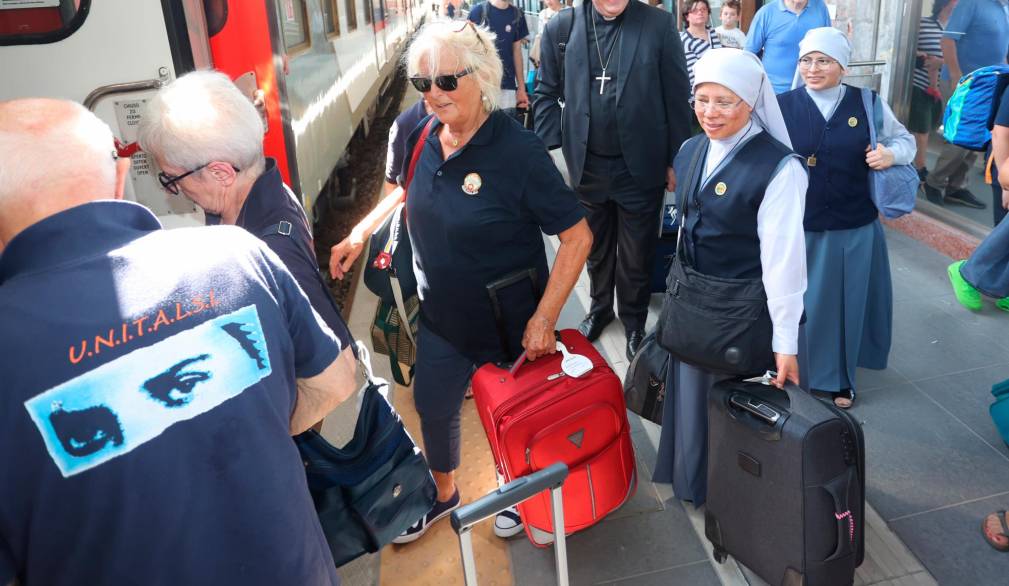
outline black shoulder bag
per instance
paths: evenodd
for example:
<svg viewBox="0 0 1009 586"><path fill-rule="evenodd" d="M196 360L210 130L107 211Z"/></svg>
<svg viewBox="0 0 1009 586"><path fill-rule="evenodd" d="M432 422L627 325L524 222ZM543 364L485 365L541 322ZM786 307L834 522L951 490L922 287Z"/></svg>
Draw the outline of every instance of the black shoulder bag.
<svg viewBox="0 0 1009 586"><path fill-rule="evenodd" d="M738 375L756 375L774 368L774 359L771 345L773 329L767 305L767 298L761 279L730 279L702 274L693 267L682 235L688 223L688 194L692 194L698 214L702 208L697 193L699 187L701 157L706 150L701 144L693 155L680 199L681 220L677 240L677 250L666 281L666 289L658 325L657 337L661 346L677 359L709 371Z"/></svg>
<svg viewBox="0 0 1009 586"><path fill-rule="evenodd" d="M366 376L365 386L361 392L361 407L352 440L342 448L337 448L312 429L294 438L304 463L309 489L322 527L336 565L340 566L366 553L373 553L385 546L429 511L435 502L437 489L425 459L406 430L402 421L386 397L390 383L373 376L367 349L357 341L357 354Z"/></svg>

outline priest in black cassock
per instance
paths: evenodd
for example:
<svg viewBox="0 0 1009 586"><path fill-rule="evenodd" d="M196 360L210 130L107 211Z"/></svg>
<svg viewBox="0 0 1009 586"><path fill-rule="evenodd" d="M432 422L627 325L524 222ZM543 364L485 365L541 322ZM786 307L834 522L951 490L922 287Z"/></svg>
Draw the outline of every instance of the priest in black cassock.
<svg viewBox="0 0 1009 586"><path fill-rule="evenodd" d="M559 14L547 24L541 42L541 61L534 98L535 130L550 150L561 146L572 182L585 208L595 240L588 260L592 305L579 330L594 341L613 318L613 295L616 290L617 311L626 331L628 360L634 356L642 340L649 298L649 277L656 248L664 190L673 191L676 179L671 165L678 149L690 134L689 82L682 47L672 14L635 0L593 0Z"/></svg>

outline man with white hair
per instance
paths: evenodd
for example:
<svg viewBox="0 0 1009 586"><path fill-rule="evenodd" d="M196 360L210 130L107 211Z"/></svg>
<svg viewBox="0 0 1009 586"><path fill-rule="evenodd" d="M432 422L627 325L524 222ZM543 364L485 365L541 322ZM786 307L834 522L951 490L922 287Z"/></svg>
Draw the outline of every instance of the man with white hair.
<svg viewBox="0 0 1009 586"><path fill-rule="evenodd" d="M250 101L222 72L200 71L187 74L160 90L148 106L139 128L139 141L144 150L154 157L160 169L159 180L166 191L189 198L206 212L207 224L237 225L263 240L280 258L307 296L313 307L333 331L348 354L354 352L351 335L319 271L310 228L301 205L283 181L275 160L263 157L263 120Z"/></svg>
<svg viewBox="0 0 1009 586"><path fill-rule="evenodd" d="M110 129L80 105L62 100L28 99L0 103L0 298L0 368L5 380L0 406L0 572L0 583L63 585L146 584L339 584L334 565L310 498L301 460L289 436L305 430L354 391L354 363L310 307L298 285L272 252L243 231L228 227L163 230L149 209L121 200L130 160L116 158Z"/></svg>

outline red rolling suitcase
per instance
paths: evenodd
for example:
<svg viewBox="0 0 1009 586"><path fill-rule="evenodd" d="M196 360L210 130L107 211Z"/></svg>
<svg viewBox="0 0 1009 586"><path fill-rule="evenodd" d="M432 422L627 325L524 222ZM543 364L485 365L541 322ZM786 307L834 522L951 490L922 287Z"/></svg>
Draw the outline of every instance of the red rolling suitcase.
<svg viewBox="0 0 1009 586"><path fill-rule="evenodd" d="M592 526L629 499L636 487L635 462L621 382L592 344L576 330L562 330L559 339L570 353L584 355L592 361L593 369L578 378L565 375L561 368L561 352L526 363L521 356L511 371L488 363L476 371L472 381L475 402L498 468L507 481L541 470L558 461L565 463L570 470L563 492L565 534L570 534ZM529 538L536 545L549 544L552 530L549 495L545 492L518 505Z"/></svg>

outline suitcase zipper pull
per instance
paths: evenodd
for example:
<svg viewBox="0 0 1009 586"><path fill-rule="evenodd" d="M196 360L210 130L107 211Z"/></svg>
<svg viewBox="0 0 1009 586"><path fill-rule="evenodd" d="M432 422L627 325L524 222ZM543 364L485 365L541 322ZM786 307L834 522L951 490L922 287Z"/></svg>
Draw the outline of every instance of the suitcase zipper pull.
<svg viewBox="0 0 1009 586"><path fill-rule="evenodd" d="M531 448L527 447L525 450L525 460L526 464L531 466Z"/></svg>

